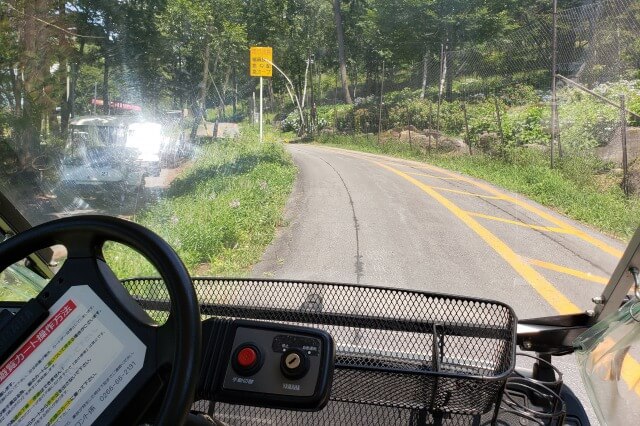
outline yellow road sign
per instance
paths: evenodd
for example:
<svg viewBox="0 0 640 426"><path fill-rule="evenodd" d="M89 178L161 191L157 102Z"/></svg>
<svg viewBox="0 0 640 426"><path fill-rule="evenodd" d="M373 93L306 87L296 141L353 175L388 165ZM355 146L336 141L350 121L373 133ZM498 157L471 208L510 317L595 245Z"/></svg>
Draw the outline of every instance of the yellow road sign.
<svg viewBox="0 0 640 426"><path fill-rule="evenodd" d="M250 76L255 77L272 77L272 47L250 47Z"/></svg>

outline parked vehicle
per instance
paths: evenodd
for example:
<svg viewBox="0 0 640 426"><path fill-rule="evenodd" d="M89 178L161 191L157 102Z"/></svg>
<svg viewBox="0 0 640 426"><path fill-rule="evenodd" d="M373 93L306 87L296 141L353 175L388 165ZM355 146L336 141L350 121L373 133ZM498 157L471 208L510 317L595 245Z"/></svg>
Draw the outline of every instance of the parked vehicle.
<svg viewBox="0 0 640 426"><path fill-rule="evenodd" d="M161 169L161 152L163 144L163 135L161 123L143 121L135 117L123 116L88 116L75 118L70 124L69 137L62 162L61 179L64 186L85 186L110 188L117 185L125 189L144 187L144 177L149 176L158 176Z"/></svg>

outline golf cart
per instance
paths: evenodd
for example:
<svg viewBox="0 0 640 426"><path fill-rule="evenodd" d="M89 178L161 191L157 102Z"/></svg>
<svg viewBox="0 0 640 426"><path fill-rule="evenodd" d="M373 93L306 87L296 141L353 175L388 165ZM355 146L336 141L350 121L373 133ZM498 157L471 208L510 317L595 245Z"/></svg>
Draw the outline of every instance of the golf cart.
<svg viewBox="0 0 640 426"><path fill-rule="evenodd" d="M163 142L162 126L158 123L142 121L134 117L126 116L87 116L77 118L71 121L67 146L65 150L61 172L61 181L64 187L87 187L93 189L100 188L110 191L116 186L127 192L132 188L140 188L144 186L144 177L149 176L159 176L161 168L160 156Z"/></svg>

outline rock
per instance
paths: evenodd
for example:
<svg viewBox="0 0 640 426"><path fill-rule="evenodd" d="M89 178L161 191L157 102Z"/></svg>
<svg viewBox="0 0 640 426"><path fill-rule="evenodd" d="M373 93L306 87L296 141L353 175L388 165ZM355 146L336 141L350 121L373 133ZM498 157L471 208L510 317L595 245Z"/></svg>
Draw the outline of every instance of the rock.
<svg viewBox="0 0 640 426"><path fill-rule="evenodd" d="M401 132L401 140L406 143L410 144L414 144L424 146L428 146L428 137L422 133L411 131L406 130L406 131ZM432 142L433 144L433 137Z"/></svg>
<svg viewBox="0 0 640 426"><path fill-rule="evenodd" d="M425 129L421 132L427 136L429 136L429 135L433 138L442 136L442 133L441 133L434 129Z"/></svg>
<svg viewBox="0 0 640 426"><path fill-rule="evenodd" d="M488 132L484 132L479 135L476 145L476 147L485 153L492 154L496 154L499 150L501 141L497 133L493 132L489 133Z"/></svg>
<svg viewBox="0 0 640 426"><path fill-rule="evenodd" d="M596 148L596 155L604 161L613 162L620 165L622 164L621 130L619 127L614 133L607 145ZM629 164L639 158L640 158L640 127L627 127L627 155Z"/></svg>
<svg viewBox="0 0 640 426"><path fill-rule="evenodd" d="M634 162L629 165L628 172L628 183L629 193L635 195L640 195L640 159L636 159Z"/></svg>
<svg viewBox="0 0 640 426"><path fill-rule="evenodd" d="M463 141L458 139L447 137L443 137L438 140L437 144L438 150L446 152L468 153L468 145Z"/></svg>

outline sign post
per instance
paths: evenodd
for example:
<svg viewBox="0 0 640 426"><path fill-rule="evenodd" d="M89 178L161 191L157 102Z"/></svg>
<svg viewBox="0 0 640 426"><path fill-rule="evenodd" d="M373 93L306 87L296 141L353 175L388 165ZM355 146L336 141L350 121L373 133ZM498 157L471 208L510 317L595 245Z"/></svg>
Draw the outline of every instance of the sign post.
<svg viewBox="0 0 640 426"><path fill-rule="evenodd" d="M255 77L260 77L259 115L260 124L259 125L260 142L263 142L263 77L272 77L272 47L250 47L250 76Z"/></svg>

